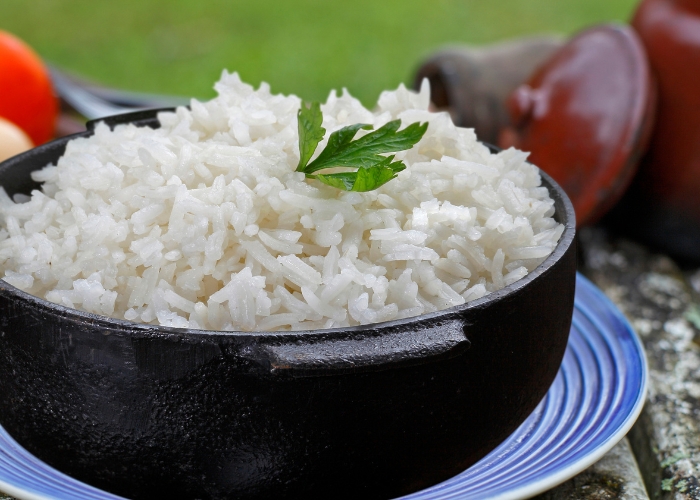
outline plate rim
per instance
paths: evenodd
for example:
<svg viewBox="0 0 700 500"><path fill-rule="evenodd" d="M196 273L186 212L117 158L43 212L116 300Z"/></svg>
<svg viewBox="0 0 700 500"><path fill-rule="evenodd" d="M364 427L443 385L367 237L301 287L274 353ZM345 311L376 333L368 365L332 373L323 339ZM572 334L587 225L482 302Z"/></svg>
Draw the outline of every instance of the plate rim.
<svg viewBox="0 0 700 500"><path fill-rule="evenodd" d="M647 397L649 385L649 376L648 362L644 346L639 336L627 318L614 303L591 281L581 273L577 271L576 278L577 296L579 286L586 289L604 307L603 311L610 313L625 331L628 339L632 341L634 352L638 355L640 371L643 376L637 389L636 398L626 415L624 420L613 433L608 436L603 443L596 446L572 463L562 469L530 482L502 491L495 491L491 494L487 491L479 491L479 498L486 500L516 500L528 498L546 492L570 479L594 464L599 460L624 438L637 420L643 409ZM428 493L431 489L436 488L453 480L453 477L424 489L398 498L402 500L439 500L442 496L421 496L422 493ZM519 433L527 420L503 442L509 441L511 437ZM461 498L457 492L446 493L446 498ZM475 498L472 493L468 493L464 498ZM582 299L577 299L575 303L575 308L581 303ZM488 459L491 453L498 449L498 447L481 459ZM548 390L542 401L550 394ZM539 409L539 405L528 418ZM480 465L481 460L472 466ZM471 467L462 472L468 472Z"/></svg>
<svg viewBox="0 0 700 500"><path fill-rule="evenodd" d="M602 444L596 447L580 459L557 473L511 491L488 498L492 500L513 500L531 497L549 490L561 484L596 463L625 437L637 420L643 409L647 397L649 382L649 376L648 363L643 344L639 336L629 321L615 304L593 283L581 274L577 272L577 284L582 283L600 300L608 307L609 311L616 317L629 333L639 355L643 377L638 391L636 400L622 425Z"/></svg>

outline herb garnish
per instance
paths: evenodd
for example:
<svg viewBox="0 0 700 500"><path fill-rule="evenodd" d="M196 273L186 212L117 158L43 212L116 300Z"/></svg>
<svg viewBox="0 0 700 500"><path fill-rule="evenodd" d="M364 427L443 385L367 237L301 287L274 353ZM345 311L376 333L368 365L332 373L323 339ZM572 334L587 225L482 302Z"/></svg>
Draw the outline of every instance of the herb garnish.
<svg viewBox="0 0 700 500"><path fill-rule="evenodd" d="M359 130L372 130L374 126L366 124L355 124L340 129L332 133L325 148L315 160L308 163L327 130L321 126L323 119L319 102L314 102L307 108L303 103L298 113L298 121L300 160L296 171L305 173L307 178L317 179L323 183L347 191L365 192L375 189L396 177L398 173L407 167L402 161L393 161L395 155L382 156L383 153L393 153L411 148L422 138L428 127L428 123L414 123L397 133L401 120L393 120L376 130L356 140L352 140ZM314 172L335 167L344 167L356 169L356 171L321 174L314 174Z"/></svg>

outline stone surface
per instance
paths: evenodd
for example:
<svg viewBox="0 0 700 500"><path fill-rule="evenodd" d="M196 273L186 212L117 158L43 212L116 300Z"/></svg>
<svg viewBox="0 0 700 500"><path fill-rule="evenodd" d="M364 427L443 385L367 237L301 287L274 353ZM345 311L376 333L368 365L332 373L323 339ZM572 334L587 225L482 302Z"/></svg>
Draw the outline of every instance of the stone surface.
<svg viewBox="0 0 700 500"><path fill-rule="evenodd" d="M648 496L638 467L627 438L623 439L599 461L575 477L559 486L537 497L537 500L577 500L581 499L596 500L649 500Z"/></svg>
<svg viewBox="0 0 700 500"><path fill-rule="evenodd" d="M602 228L581 230L580 235L583 268L590 279L605 292L630 320L635 330L639 333L646 348L650 376L647 402L640 418L628 436L641 470L648 491L652 499L700 499L700 300L691 283L700 289L700 274L692 270L684 272L668 257L653 254L645 248L623 239L609 237Z"/></svg>

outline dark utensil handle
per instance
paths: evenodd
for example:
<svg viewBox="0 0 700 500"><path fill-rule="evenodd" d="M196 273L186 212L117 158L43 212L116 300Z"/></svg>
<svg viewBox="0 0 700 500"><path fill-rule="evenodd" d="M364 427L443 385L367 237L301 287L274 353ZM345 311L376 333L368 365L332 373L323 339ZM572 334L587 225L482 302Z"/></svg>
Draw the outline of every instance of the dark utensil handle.
<svg viewBox="0 0 700 500"><path fill-rule="evenodd" d="M401 328L395 327L380 328L365 333L355 332L355 336L334 338L333 333L305 342L293 342L267 345L261 348L263 356L269 361L270 371L277 374L288 374L294 376L313 376L334 375L345 372L372 371L388 369L403 365L414 365L456 356L470 348L470 342L465 335L465 321L459 318L452 318L425 324L405 325Z"/></svg>
<svg viewBox="0 0 700 500"><path fill-rule="evenodd" d="M86 123L86 127L88 131L93 131L99 122L103 122L108 125L112 130L116 125L126 124L133 124L139 126L148 126L152 128L159 128L160 124L157 120L157 113L167 111L173 111L177 108L159 108L140 110L111 116L107 116L91 120Z"/></svg>

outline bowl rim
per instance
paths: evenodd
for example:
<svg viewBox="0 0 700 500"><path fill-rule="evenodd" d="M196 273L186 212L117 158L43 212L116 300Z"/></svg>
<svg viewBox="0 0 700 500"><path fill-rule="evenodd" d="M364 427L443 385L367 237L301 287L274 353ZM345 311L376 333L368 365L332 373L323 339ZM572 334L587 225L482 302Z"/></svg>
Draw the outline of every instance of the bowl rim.
<svg viewBox="0 0 700 500"><path fill-rule="evenodd" d="M524 277L486 296L452 307L415 316L362 325L317 329L268 331L264 330L238 330L226 331L172 327L138 322L91 313L52 302L19 289L0 277L0 295L18 299L36 307L37 311L90 325L95 328L145 337L174 337L180 340L201 341L205 339L276 338L312 338L353 334L391 332L409 325L433 324L458 318L473 310L480 310L491 304L505 300L521 291L542 275L548 273L573 245L576 232L576 218L573 204L561 186L550 176L538 167L543 186L547 188L554 203L554 216L565 228L554 250L546 259ZM138 125L145 125L151 120L144 117L152 113L155 120L155 112L172 110L168 108L119 115L89 122L87 131L57 139L38 147L44 150L76 138L88 137L93 134L94 125L100 121L106 121L108 125L139 122ZM9 160L14 164L38 148L34 148ZM500 148L481 142L493 153L501 152Z"/></svg>

